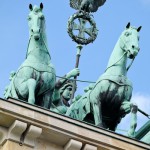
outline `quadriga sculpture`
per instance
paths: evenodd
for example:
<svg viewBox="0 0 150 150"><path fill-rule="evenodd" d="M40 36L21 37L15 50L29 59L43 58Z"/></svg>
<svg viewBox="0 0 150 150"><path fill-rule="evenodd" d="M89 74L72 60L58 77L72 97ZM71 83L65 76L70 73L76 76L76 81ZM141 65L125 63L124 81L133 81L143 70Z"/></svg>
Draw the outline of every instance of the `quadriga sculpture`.
<svg viewBox="0 0 150 150"><path fill-rule="evenodd" d="M133 27L130 26L129 22L125 30L124 30L115 46L113 51L110 57L105 73L101 75L92 89L91 89L76 102L72 104L72 105L68 110L66 114L66 115L80 120L89 122L94 124L97 126L106 128L115 131L116 128L118 123L120 122L121 118L125 116L125 114L129 113L131 110L130 106L132 106L132 103L128 101L130 101L132 94L132 83L128 79L126 76L128 70L139 51L139 32L141 28L141 27L137 28ZM127 60L128 58L132 59L131 63L127 68ZM135 128L134 124L133 126L134 130ZM133 110L132 113L134 113ZM136 113L137 109L135 112Z"/></svg>
<svg viewBox="0 0 150 150"><path fill-rule="evenodd" d="M11 97L18 98L27 101L32 104L36 104L46 108L50 108L52 95L55 84L56 79L55 70L51 62L51 58L48 49L47 41L45 31L45 20L44 16L42 12L43 8L43 4L41 2L40 7L29 5L30 12L28 16L29 31L30 35L29 40L26 57L25 61L23 63L18 70L13 78L11 85L10 83L9 91L5 93L5 98Z"/></svg>

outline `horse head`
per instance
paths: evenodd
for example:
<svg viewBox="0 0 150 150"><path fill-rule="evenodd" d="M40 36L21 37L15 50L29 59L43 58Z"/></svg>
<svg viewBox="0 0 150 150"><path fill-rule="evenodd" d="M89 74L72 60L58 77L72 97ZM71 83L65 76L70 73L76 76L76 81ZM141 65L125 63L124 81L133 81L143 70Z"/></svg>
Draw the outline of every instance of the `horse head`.
<svg viewBox="0 0 150 150"><path fill-rule="evenodd" d="M140 49L139 46L139 31L140 31L142 27L141 26L138 28L137 28L130 26L130 23L128 23L125 30L123 32L120 38L120 43L121 49L127 53L127 57L131 59L134 59L138 53Z"/></svg>
<svg viewBox="0 0 150 150"><path fill-rule="evenodd" d="M42 34L44 29L45 23L45 21L44 16L42 12L43 8L43 4L41 2L40 7L37 7L35 4L34 8L31 3L29 6L30 12L28 16L28 22L30 30L30 35L31 37L32 35L37 42L40 38L41 32Z"/></svg>

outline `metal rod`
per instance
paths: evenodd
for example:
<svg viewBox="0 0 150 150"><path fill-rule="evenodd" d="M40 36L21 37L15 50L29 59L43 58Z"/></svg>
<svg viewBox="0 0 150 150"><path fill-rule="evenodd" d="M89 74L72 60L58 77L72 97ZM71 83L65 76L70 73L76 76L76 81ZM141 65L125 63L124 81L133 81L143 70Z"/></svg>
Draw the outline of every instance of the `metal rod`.
<svg viewBox="0 0 150 150"><path fill-rule="evenodd" d="M75 68L78 68L79 66L79 62L81 54L81 51L83 47L82 45L77 45L76 49L77 47L76 61ZM76 91L76 81L77 77L78 76L74 77L73 86L71 100L71 104L72 102L73 97L74 99L74 95Z"/></svg>
<svg viewBox="0 0 150 150"><path fill-rule="evenodd" d="M140 109L138 107L138 111L150 119L150 115L149 115Z"/></svg>

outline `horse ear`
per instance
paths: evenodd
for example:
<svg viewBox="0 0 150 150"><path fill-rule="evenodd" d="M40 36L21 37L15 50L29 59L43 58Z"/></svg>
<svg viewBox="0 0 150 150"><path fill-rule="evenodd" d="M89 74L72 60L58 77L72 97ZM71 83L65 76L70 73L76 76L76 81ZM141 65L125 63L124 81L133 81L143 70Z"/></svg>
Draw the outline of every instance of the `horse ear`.
<svg viewBox="0 0 150 150"><path fill-rule="evenodd" d="M141 30L142 26L141 26L136 30L139 32Z"/></svg>
<svg viewBox="0 0 150 150"><path fill-rule="evenodd" d="M42 11L43 8L43 3L40 3L40 7Z"/></svg>
<svg viewBox="0 0 150 150"><path fill-rule="evenodd" d="M129 22L126 27L128 29L130 26L130 22Z"/></svg>
<svg viewBox="0 0 150 150"><path fill-rule="evenodd" d="M32 12L33 9L32 4L29 4L29 8Z"/></svg>

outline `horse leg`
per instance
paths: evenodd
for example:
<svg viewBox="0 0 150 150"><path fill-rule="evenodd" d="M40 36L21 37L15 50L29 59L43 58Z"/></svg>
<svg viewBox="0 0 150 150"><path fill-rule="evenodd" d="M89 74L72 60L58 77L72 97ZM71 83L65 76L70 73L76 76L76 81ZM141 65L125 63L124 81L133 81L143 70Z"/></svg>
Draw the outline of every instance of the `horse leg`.
<svg viewBox="0 0 150 150"><path fill-rule="evenodd" d="M137 105L127 101L124 101L122 104L120 109L122 117L123 117L127 114L131 112L131 116L130 129L128 131L127 136L132 137L136 136L135 135L135 131L137 124L137 112L138 108Z"/></svg>
<svg viewBox="0 0 150 150"><path fill-rule="evenodd" d="M50 109L51 105L51 101L53 101L51 99L53 91L52 90L47 92L43 95L43 102L42 107L49 109Z"/></svg>
<svg viewBox="0 0 150 150"><path fill-rule="evenodd" d="M103 127L102 122L101 106L101 104L100 95L99 97L100 90L98 90L102 88L101 87L98 83L97 88L93 89L90 94L89 98L90 102L91 103L93 108L93 112L95 124L96 126Z"/></svg>
<svg viewBox="0 0 150 150"><path fill-rule="evenodd" d="M128 136L133 138L134 136L135 138L135 131L137 124L137 114L138 106L136 104L132 104L131 109L131 116L130 129L129 129L127 134Z"/></svg>
<svg viewBox="0 0 150 150"><path fill-rule="evenodd" d="M28 94L29 92L28 97L28 102L31 104L35 104L35 92L36 84L36 80L32 78L27 80Z"/></svg>
<svg viewBox="0 0 150 150"><path fill-rule="evenodd" d="M93 111L95 123L96 126L103 127L102 122L101 109L101 102L96 102L98 103L93 103Z"/></svg>
<svg viewBox="0 0 150 150"><path fill-rule="evenodd" d="M45 108L50 109L52 96L55 85L56 79L55 74L46 72L42 72L44 73L41 73L40 80L42 83L42 88L39 90L43 92L40 93L44 93L41 95L42 99L40 101L40 106L41 106Z"/></svg>

